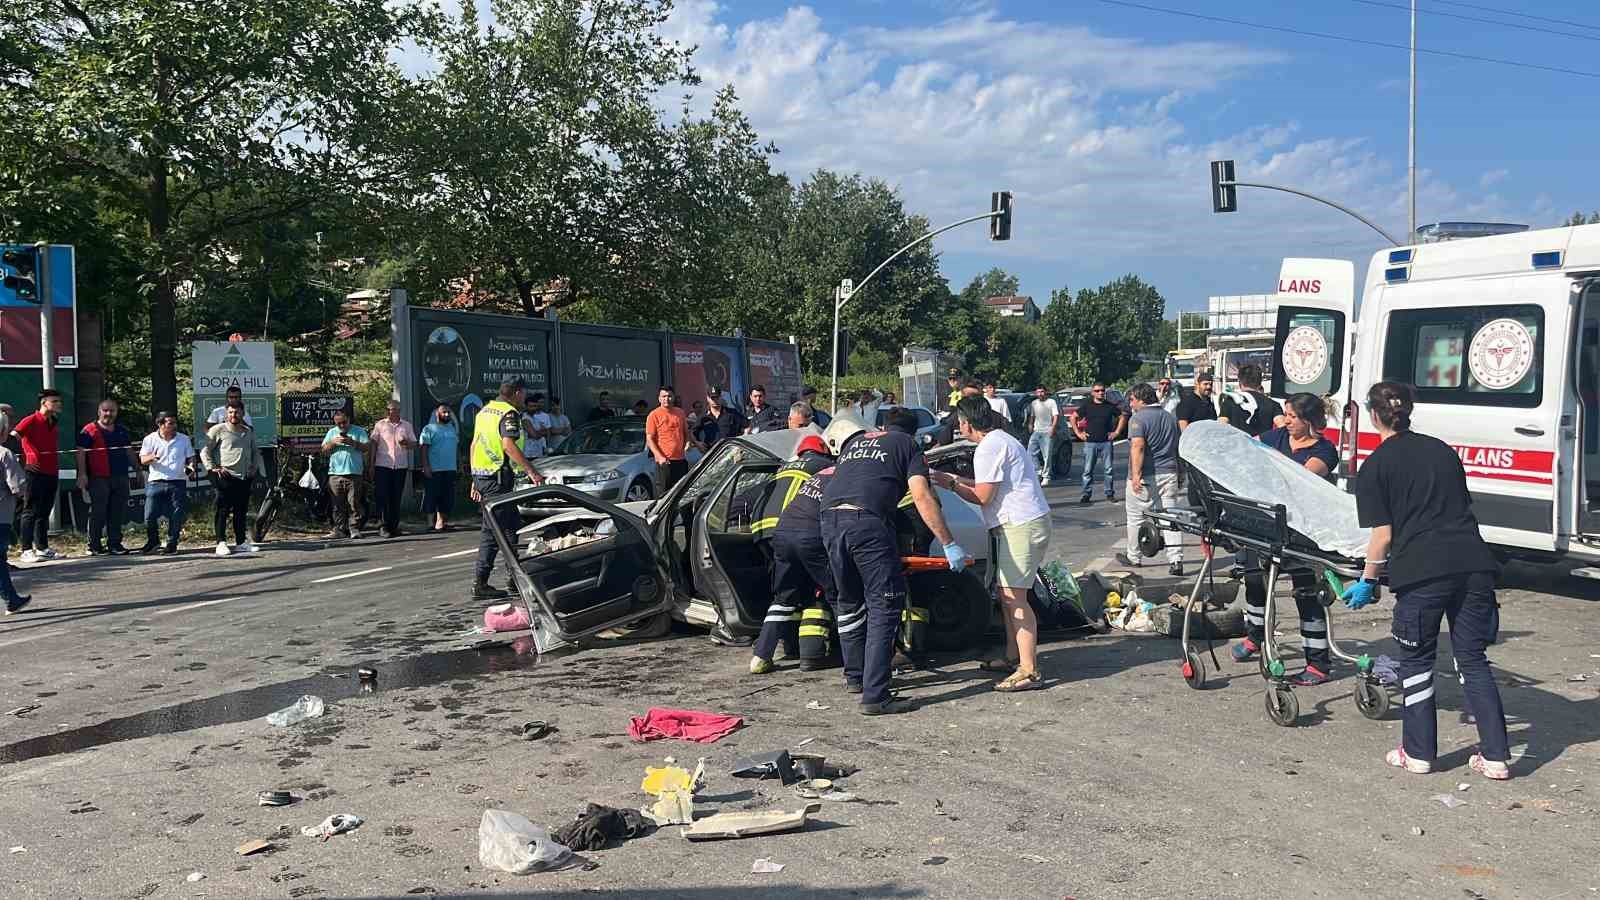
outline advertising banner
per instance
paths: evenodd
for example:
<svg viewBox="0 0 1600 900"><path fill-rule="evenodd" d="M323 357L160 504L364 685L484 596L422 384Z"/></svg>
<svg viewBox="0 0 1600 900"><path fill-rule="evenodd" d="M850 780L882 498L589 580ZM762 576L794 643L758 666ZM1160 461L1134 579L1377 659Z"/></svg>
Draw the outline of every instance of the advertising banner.
<svg viewBox="0 0 1600 900"><path fill-rule="evenodd" d="M436 407L443 404L455 411L465 436L470 434L476 414L483 405L497 396L501 382L508 376L519 376L528 384L528 392L550 393L553 322L518 317L428 309L413 309L411 327L414 392L419 408L402 410L404 415L417 424L428 421Z"/></svg>
<svg viewBox="0 0 1600 900"><path fill-rule="evenodd" d="M629 412L637 400L645 400L649 407L655 407L658 388L668 382L662 368L664 339L660 332L598 326L562 326L562 377L564 410L576 424L586 421L590 411L598 405L600 392L607 392L612 407L619 413Z"/></svg>
<svg viewBox="0 0 1600 900"><path fill-rule="evenodd" d="M354 414L354 395L345 394L307 393L303 394L286 394L281 397L279 433L283 442L303 453L314 453L319 451L328 430L333 427L333 415L343 409L353 420Z"/></svg>
<svg viewBox="0 0 1600 900"><path fill-rule="evenodd" d="M689 335L674 335L672 340L674 360L672 380L686 410L692 408L693 402L707 397L710 389L719 388L724 395L723 403L742 406L746 398L746 382L742 355L737 340Z"/></svg>
<svg viewBox="0 0 1600 900"><path fill-rule="evenodd" d="M212 410L224 404L228 387L238 387L260 446L269 446L276 441L278 404L274 346L271 342L209 342L195 341L192 349L194 429L193 436L197 445L203 443L206 419Z"/></svg>
<svg viewBox="0 0 1600 900"><path fill-rule="evenodd" d="M802 383L797 347L791 344L778 342L746 340L749 365L748 376L750 389L760 384L766 388L767 402L782 409L799 399ZM748 397L741 399L741 406L748 402Z"/></svg>

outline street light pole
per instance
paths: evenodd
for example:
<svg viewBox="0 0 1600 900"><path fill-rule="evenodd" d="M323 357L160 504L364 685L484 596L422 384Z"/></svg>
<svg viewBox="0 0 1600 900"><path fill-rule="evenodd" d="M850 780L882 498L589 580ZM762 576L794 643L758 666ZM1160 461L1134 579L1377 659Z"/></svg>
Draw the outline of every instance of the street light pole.
<svg viewBox="0 0 1600 900"><path fill-rule="evenodd" d="M1278 185L1237 181L1224 181L1220 183L1225 187L1250 187L1280 191L1296 195L1322 203L1353 217L1378 233L1395 246L1402 246L1401 242L1367 218L1340 204L1328 199L1305 191Z"/></svg>
<svg viewBox="0 0 1600 900"><path fill-rule="evenodd" d="M35 244L35 258L37 262L37 288L40 301L41 371L41 385L43 389L55 389L55 361L53 349L53 311L50 280L50 268L48 256L50 248L48 242L40 241Z"/></svg>
<svg viewBox="0 0 1600 900"><path fill-rule="evenodd" d="M1411 1L1410 80L1408 181L1409 185L1409 224L1408 241L1414 241L1417 227L1416 206L1417 181L1416 176L1417 69L1416 39L1417 35L1417 9L1416 0Z"/></svg>

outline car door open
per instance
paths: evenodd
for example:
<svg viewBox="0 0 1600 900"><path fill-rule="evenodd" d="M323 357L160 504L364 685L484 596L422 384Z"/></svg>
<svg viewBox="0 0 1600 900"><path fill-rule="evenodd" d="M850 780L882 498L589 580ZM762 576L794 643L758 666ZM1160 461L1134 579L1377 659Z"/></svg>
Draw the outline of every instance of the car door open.
<svg viewBox="0 0 1600 900"><path fill-rule="evenodd" d="M577 638L667 610L673 596L647 523L641 518L570 487L546 485L514 492L486 503L492 523L494 511L506 504L536 509L553 506L569 513L575 510L595 513L592 524L554 542L526 538L494 526L495 536L519 597L529 608L535 639L541 652Z"/></svg>

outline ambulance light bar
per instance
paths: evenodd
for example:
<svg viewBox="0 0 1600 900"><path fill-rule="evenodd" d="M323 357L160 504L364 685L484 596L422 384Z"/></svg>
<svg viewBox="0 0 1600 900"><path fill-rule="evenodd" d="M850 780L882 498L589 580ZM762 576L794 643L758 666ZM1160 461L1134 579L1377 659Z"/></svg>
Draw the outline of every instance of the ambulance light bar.
<svg viewBox="0 0 1600 900"><path fill-rule="evenodd" d="M1385 270L1385 280L1389 283L1396 283L1408 281L1409 271L1407 267L1394 267Z"/></svg>
<svg viewBox="0 0 1600 900"><path fill-rule="evenodd" d="M1389 252L1388 261L1390 265L1406 264L1411 262L1413 258L1414 250L1410 248L1400 250L1396 250Z"/></svg>
<svg viewBox="0 0 1600 900"><path fill-rule="evenodd" d="M1562 263L1563 251L1548 251L1544 252L1537 252L1532 254L1532 267L1536 269L1561 268Z"/></svg>

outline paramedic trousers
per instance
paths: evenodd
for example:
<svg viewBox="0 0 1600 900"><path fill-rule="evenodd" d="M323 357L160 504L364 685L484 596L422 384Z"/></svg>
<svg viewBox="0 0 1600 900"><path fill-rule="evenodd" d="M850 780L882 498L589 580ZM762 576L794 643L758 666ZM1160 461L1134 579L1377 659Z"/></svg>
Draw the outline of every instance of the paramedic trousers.
<svg viewBox="0 0 1600 900"><path fill-rule="evenodd" d="M1289 570L1293 588L1293 595L1299 612L1303 654L1307 664L1326 674L1330 671L1331 660L1327 630L1327 612L1318 598L1320 584L1314 572L1303 569ZM1263 644L1267 595L1266 574L1262 560L1253 553L1245 563L1258 569L1245 577L1247 639L1258 648Z"/></svg>
<svg viewBox="0 0 1600 900"><path fill-rule="evenodd" d="M1161 511L1181 508L1179 484L1179 477L1176 473L1147 475L1142 477L1143 489L1137 493L1129 489L1125 498L1127 533L1127 556L1136 563L1141 562L1138 538L1138 531L1147 510ZM1182 534L1176 531L1163 531L1162 535L1168 563L1177 564L1182 563Z"/></svg>
<svg viewBox="0 0 1600 900"><path fill-rule="evenodd" d="M486 582L492 573L499 549L494 531L497 524L510 541L515 542L518 530L521 526L521 516L515 503L509 503L496 507L491 516L488 504L492 500L510 490L509 478L473 476L473 481L482 498L482 520L474 574L478 583Z"/></svg>
<svg viewBox="0 0 1600 900"><path fill-rule="evenodd" d="M828 655L830 614L816 601L819 587L828 607L835 604L835 594L828 555L819 534L780 530L774 531L770 544L772 555L772 599L753 651L755 656L771 660L780 642L801 659L802 665L822 662ZM855 679L860 680L860 662L858 658L853 670Z"/></svg>
<svg viewBox="0 0 1600 900"><path fill-rule="evenodd" d="M822 512L821 529L838 598L835 609L848 682L852 680L852 660L860 660L863 705L888 702L893 654L908 591L894 526L874 514L862 510L833 508Z"/></svg>
<svg viewBox="0 0 1600 900"><path fill-rule="evenodd" d="M1479 734L1479 752L1487 761L1509 761L1508 739L1501 697L1490 670L1484 649L1498 637L1499 615L1492 572L1454 574L1414 585L1399 593L1393 613L1392 634L1401 649L1395 662L1404 697L1402 720L1403 748L1411 758L1433 762L1437 755L1437 731L1434 671L1441 620L1448 618L1455 667L1463 692L1467 712L1474 718Z"/></svg>

